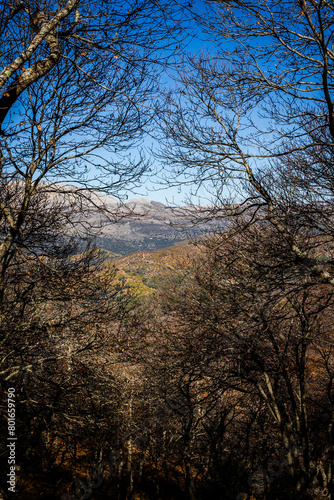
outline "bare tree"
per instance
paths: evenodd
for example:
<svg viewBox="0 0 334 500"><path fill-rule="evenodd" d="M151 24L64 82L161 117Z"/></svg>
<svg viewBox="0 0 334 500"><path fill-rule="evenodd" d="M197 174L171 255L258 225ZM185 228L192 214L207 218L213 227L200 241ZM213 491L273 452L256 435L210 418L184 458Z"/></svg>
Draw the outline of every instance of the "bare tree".
<svg viewBox="0 0 334 500"><path fill-rule="evenodd" d="M16 392L16 430L18 438L17 453L17 465L23 467L17 489L23 495L30 474L35 474L36 470L46 474L60 463L62 468L65 459L67 467L57 479L66 483L70 465L75 472L77 455L82 448L82 442L99 433L102 442L106 419L111 407L117 406L117 385L111 371L103 368L109 359L115 363L112 353L116 344L117 323L124 314L129 299L115 277L115 268L110 264L106 268L104 252L88 248L75 238L68 234L67 218L71 216L67 203L61 204L55 199L52 204L48 195L33 196L30 209L20 233L20 245L12 255L1 283L1 340L0 377L3 394L10 387L14 387ZM2 405L0 418L2 422L2 442L6 440L6 408ZM4 464L3 470L7 469L7 450L1 446L1 460ZM3 474L0 483L5 496L7 488L6 478ZM86 450L87 455L95 452L95 442L90 441L92 448Z"/></svg>
<svg viewBox="0 0 334 500"><path fill-rule="evenodd" d="M236 340L230 359L237 377L241 376L253 386L257 384L258 395L266 404L283 437L284 447L292 438L303 447L303 464L295 483L304 488L326 487L325 496L333 497L332 472L332 355L333 337L331 328L333 273L332 263L333 247L333 30L334 12L332 3L319 1L283 2L261 0L257 2L207 2L206 16L199 13L197 19L210 38L213 50L195 57L187 56L178 73L179 88L165 96L165 108L160 104L161 148L160 159L165 160L165 168L174 168L175 184L184 183L207 189L214 198L214 205L194 211L194 223L210 219L222 222L228 229L216 257L218 265L229 255L217 292L227 299L226 314L220 320ZM321 374L317 385L309 378L312 362ZM312 423L319 409L319 436L312 435ZM317 442L328 442L325 454L319 453ZM290 455L290 472L292 477L296 463Z"/></svg>
<svg viewBox="0 0 334 500"><path fill-rule="evenodd" d="M0 260L4 263L19 233L32 197L40 190L53 192L65 189L56 183L66 178L66 182L72 185L73 203L84 198L91 202L90 195L81 188L116 192L127 183L136 182L147 166L138 152L140 140L150 121L150 101L156 89L156 73L158 61L163 65L170 52L169 48L177 27L173 18L178 6L165 6L150 1L122 3L104 2L103 6L98 3L75 1L39 4L28 2L3 2L0 22L2 70L0 78L0 86L3 92L0 100L1 146L1 183L17 181L22 183L22 197L15 211L9 199L1 201L1 216L9 227L0 245Z"/></svg>
<svg viewBox="0 0 334 500"><path fill-rule="evenodd" d="M208 483L212 488L214 472L219 483L233 492L233 487L224 477L230 460L234 463L231 473L242 492L274 498L298 497L303 498L330 497L333 441L331 436L333 395L332 387L333 345L332 317L333 311L333 292L330 284L323 284L320 276L310 276L295 263L293 252L268 223L254 224L245 230L246 220L237 222L241 233L235 235L236 228L201 241L200 251L186 264L176 271L160 300L165 314L160 321L158 340L154 341L151 348L155 353L154 371L159 374L159 362L163 367L167 393L178 419L187 423L192 436L191 449L197 452L193 472L199 467L198 450L202 447L202 454L208 459ZM215 416L217 408L225 418L221 422L221 428L210 425L210 413ZM192 494L197 495L200 490L198 483ZM155 328L149 325L150 337ZM235 444L234 435L239 436L239 442ZM217 453L220 445L224 451Z"/></svg>
<svg viewBox="0 0 334 500"><path fill-rule="evenodd" d="M0 77L0 262L1 356L0 363L1 385L5 391L10 383L21 389L22 398L18 403L22 409L31 403L31 411L21 412L17 431L30 436L26 443L22 440L21 461L39 464L55 451L52 437L59 436L61 427L73 446L77 443L74 433L88 436L98 420L98 410L106 401L98 396L111 381L92 379L91 388L84 387L82 373L93 373L87 353L100 352L107 335L112 346L112 322L123 314L123 295L112 268L103 269L103 255L88 246L92 237L92 221L98 225L106 208L98 192L117 193L121 188L135 184L147 166L140 154L140 141L150 125L152 98L157 91L158 72L172 52L174 38L177 34L178 5L150 1L100 2L75 0L51 2L1 1L0 27L1 72ZM84 418L86 431L80 433L73 404L75 400L80 416L95 390L95 398ZM6 413L2 407L1 420L5 423Z"/></svg>
<svg viewBox="0 0 334 500"><path fill-rule="evenodd" d="M250 212L254 218L268 219L293 251L296 261L321 277L324 282L334 283L332 274L326 270L310 250L297 244L296 236L306 231L315 231L323 235L327 240L333 237L333 108L333 28L334 13L332 3L320 1L304 2L260 1L256 2L207 2L207 15L198 14L198 20L212 42L212 51L193 57L186 57L179 73L179 89L166 96L164 111L160 113L162 134L160 139L166 143L160 154L169 166L173 165L175 183L186 183L205 187L215 195L216 205L209 214L213 218Z"/></svg>

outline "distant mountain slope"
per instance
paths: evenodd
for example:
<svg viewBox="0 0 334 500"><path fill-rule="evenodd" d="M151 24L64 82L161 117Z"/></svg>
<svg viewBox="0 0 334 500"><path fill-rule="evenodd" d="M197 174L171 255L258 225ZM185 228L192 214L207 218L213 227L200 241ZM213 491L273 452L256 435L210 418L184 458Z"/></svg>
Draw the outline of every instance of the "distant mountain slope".
<svg viewBox="0 0 334 500"><path fill-rule="evenodd" d="M158 290L163 289L166 284L166 277L172 270L182 269L185 262L188 262L189 257L199 250L198 248L184 241L165 248L153 251L139 251L125 256L117 257L112 259L112 265L116 265L118 280L128 286L135 295L146 295Z"/></svg>
<svg viewBox="0 0 334 500"><path fill-rule="evenodd" d="M128 200L118 210L119 214L123 213L124 217L120 218L117 222L109 223L103 227L97 240L97 246L118 254L125 255L139 251L151 251L171 246L174 243L186 240L189 236L189 232L182 228L184 224L182 209L168 207L161 203L144 198ZM109 210L114 210L116 207L115 201L112 197L109 204L104 195L103 201ZM101 219L102 224L107 222Z"/></svg>

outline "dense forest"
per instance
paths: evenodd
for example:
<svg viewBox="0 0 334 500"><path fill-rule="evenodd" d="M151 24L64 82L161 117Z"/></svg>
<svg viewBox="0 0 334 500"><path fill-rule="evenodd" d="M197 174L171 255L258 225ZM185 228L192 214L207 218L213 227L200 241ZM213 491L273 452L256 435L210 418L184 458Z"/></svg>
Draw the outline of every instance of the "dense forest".
<svg viewBox="0 0 334 500"><path fill-rule="evenodd" d="M196 2L139 0L0 0L0 343L0 422L0 499L10 499L219 500L334 500L334 180L334 4L328 0L205 0ZM188 189L189 199L182 209L182 221L197 236L168 248L117 257L99 246L101 232L106 225L121 224L136 213L124 203L124 193L133 191L149 179L173 188ZM111 211L105 195L118 196L119 202Z"/></svg>

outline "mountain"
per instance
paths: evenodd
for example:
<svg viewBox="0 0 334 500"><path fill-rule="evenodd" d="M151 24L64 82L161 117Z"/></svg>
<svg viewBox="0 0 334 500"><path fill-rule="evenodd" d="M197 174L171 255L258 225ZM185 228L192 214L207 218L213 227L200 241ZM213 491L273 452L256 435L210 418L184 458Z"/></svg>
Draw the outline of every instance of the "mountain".
<svg viewBox="0 0 334 500"><path fill-rule="evenodd" d="M168 207L162 203L150 200L146 198L131 199L121 204L113 198L103 195L101 202L105 208L113 215L111 223L106 216L100 216L99 221L101 228L96 242L98 247L102 248L121 255L125 255L139 251L150 251L164 248L189 238L191 233L187 227L185 213L186 207ZM94 220L96 222L96 216Z"/></svg>

